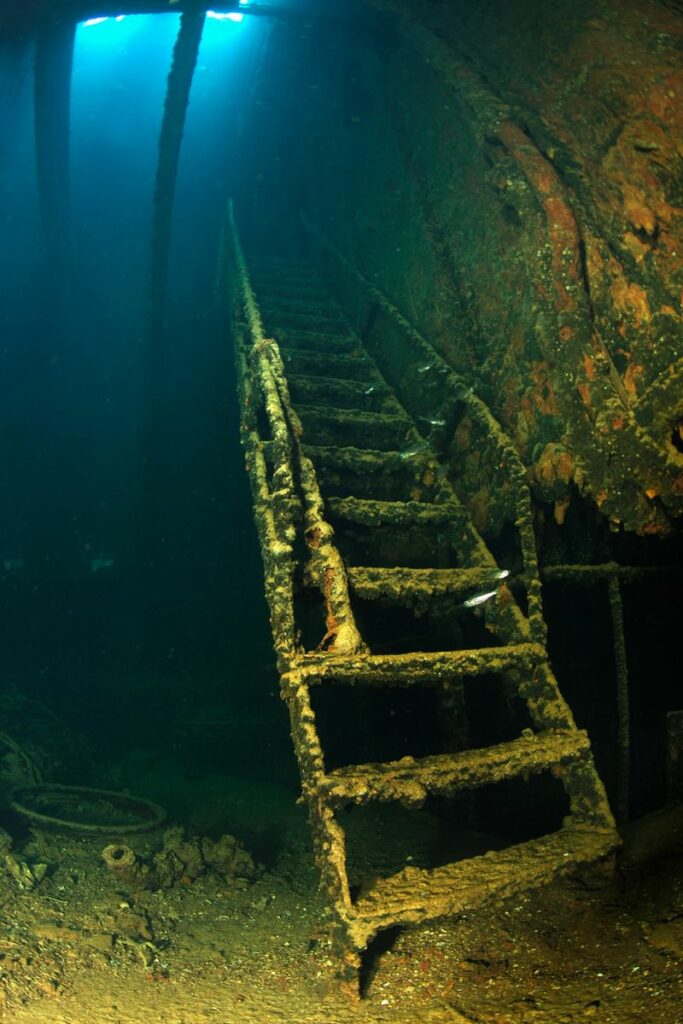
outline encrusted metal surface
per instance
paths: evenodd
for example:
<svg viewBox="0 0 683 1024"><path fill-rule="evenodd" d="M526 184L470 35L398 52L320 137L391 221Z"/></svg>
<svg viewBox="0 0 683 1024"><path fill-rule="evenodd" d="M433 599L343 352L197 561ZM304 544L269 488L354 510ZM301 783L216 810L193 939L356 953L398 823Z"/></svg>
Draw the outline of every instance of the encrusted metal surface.
<svg viewBox="0 0 683 1024"><path fill-rule="evenodd" d="M319 790L333 805L348 802L362 804L372 800L396 800L408 806L421 806L429 794L450 795L463 790L472 789L521 775L541 772L588 753L590 746L587 733L577 730L531 734L516 740L499 744L494 748L478 749L417 759L409 756L394 762L357 765L336 769L319 781Z"/></svg>
<svg viewBox="0 0 683 1024"><path fill-rule="evenodd" d="M467 488L456 491L435 439L410 416L358 340L343 354L335 353L335 338L351 334L334 309L324 313L324 291L309 267L270 261L255 265L271 338L266 335L232 218L228 229L233 320L242 411L242 434L263 558L275 648L321 876L336 926L342 974L353 980L362 950L380 929L455 912L544 881L607 853L617 843L612 817L593 764L587 735L577 729L548 663L524 467L486 407L448 370L442 373L436 354L399 314L397 324L451 400L453 429L466 418L481 438L481 471L495 474L518 539L521 562L510 579L507 568L499 566L473 522ZM562 781L571 811L561 832L492 854L429 871L409 869L377 882L354 903L347 876L345 831L335 815L343 804L393 800L415 810L431 795L446 796L546 771ZM313 688L434 689L445 702L462 700L462 685L495 675L525 702L532 726L515 739L487 747L327 769L312 702ZM374 654L355 623L354 600L400 606L420 616L436 613L452 642L441 649ZM447 626L460 609L477 609L488 640L471 647L457 644L458 628ZM317 633L300 607L299 589L316 596L323 616ZM295 320L298 294L303 295L301 325L314 323L300 344L289 326L284 342L278 324ZM343 405L317 404L310 397L326 391L343 397ZM325 320L335 328L324 347L319 329ZM373 301L395 316L387 301L373 291ZM290 372L300 404L292 400L287 376ZM357 552L369 553L373 564L358 563ZM515 595L525 594L524 612Z"/></svg>

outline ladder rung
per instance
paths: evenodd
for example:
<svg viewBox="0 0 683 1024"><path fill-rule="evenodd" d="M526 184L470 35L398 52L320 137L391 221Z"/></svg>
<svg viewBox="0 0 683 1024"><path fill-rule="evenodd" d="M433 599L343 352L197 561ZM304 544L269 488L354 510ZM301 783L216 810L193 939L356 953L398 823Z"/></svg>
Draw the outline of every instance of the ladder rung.
<svg viewBox="0 0 683 1024"><path fill-rule="evenodd" d="M292 282L282 281L279 277L262 274L251 274L250 278L259 302L281 299L294 302L298 299L312 302L323 303L327 301L327 294L317 282L312 279Z"/></svg>
<svg viewBox="0 0 683 1024"><path fill-rule="evenodd" d="M413 459L402 459L399 451L384 451L376 449L362 449L352 446L334 446L304 445L305 450L317 465L366 473L372 468L371 463L375 462L377 471L387 473L406 472L418 466L436 462L435 456L420 452Z"/></svg>
<svg viewBox="0 0 683 1024"><path fill-rule="evenodd" d="M308 333L315 332L332 338L345 337L349 335L349 326L343 319L321 315L308 314L289 311L269 312L264 309L263 314L268 330L276 336L279 332L284 330L293 333L301 326Z"/></svg>
<svg viewBox="0 0 683 1024"><path fill-rule="evenodd" d="M296 294L292 296L286 292L276 295L269 290L264 293L260 303L261 314L267 316L271 314L275 316L281 313L286 315L303 316L310 315L324 317L328 319L343 320L343 315L338 308L332 308L329 299L322 293L315 297L309 295L303 296Z"/></svg>
<svg viewBox="0 0 683 1024"><path fill-rule="evenodd" d="M376 373L373 365L367 358L350 355L316 352L302 348L286 347L282 353L286 366L297 374L316 375L316 369L323 376L336 376L342 378L366 381L370 381ZM330 337L330 348L334 348L334 338Z"/></svg>
<svg viewBox="0 0 683 1024"><path fill-rule="evenodd" d="M435 597L462 598L484 589L493 590L500 584L499 571L495 566L485 567L454 569L413 568L347 567L347 575L353 592L359 597L369 600L378 600L398 604L411 604L428 601Z"/></svg>
<svg viewBox="0 0 683 1024"><path fill-rule="evenodd" d="M297 405L296 410L308 435L315 437L324 444L323 437L328 436L332 443L362 445L365 439L371 439L373 448L384 447L390 450L394 450L406 442L406 435L414 429L412 422L406 416L400 417L385 413L308 405Z"/></svg>
<svg viewBox="0 0 683 1024"><path fill-rule="evenodd" d="M293 401L311 405L331 404L338 408L351 409L362 411L378 411L396 414L401 414L403 410L388 388L360 381L341 380L333 377L321 377L290 374L288 380ZM319 347L317 336L313 336L311 347ZM348 351L352 351L353 347L349 346ZM336 351L340 347L335 345Z"/></svg>
<svg viewBox="0 0 683 1024"><path fill-rule="evenodd" d="M405 416L397 416L378 412L355 410L333 407L326 407L310 405L298 405L297 412L303 418L308 417L312 419L318 417L322 420L344 424L351 423L362 423L364 428L369 429L381 428L386 426L391 428L397 433L405 435L406 431L414 428L411 420Z"/></svg>
<svg viewBox="0 0 683 1024"><path fill-rule="evenodd" d="M352 334L336 335L332 338L324 332L315 331L292 330L280 327L277 332L277 339L281 349L287 351L290 346L300 351L306 350L323 354L329 353L351 355L359 351L359 340ZM291 383L296 378L296 374L291 374L287 377ZM368 386L363 384L357 384L358 390L362 393L361 389ZM316 381L322 379L317 376L309 379Z"/></svg>
<svg viewBox="0 0 683 1024"><path fill-rule="evenodd" d="M455 525L462 524L468 520L467 512L462 506L452 501L440 504L413 501L401 502L382 501L352 497L342 498L331 497L327 500L326 506L331 516L341 520L368 526L380 526L384 524L395 526L423 525L427 527Z"/></svg>
<svg viewBox="0 0 683 1024"><path fill-rule="evenodd" d="M313 389L320 390L327 388L332 389L337 389L342 393L347 393L354 396L357 400L365 397L367 386L364 382L343 379L331 376L325 377L317 375L313 376L308 376L304 374L289 374L288 379L290 386L299 386L303 388L309 387ZM388 386L379 383L373 384L373 396L375 393L383 397L394 397ZM311 334L312 338L319 337L315 334ZM352 339L356 345L356 339Z"/></svg>
<svg viewBox="0 0 683 1024"><path fill-rule="evenodd" d="M399 686L438 684L451 679L503 672L510 669L529 670L544 662L547 656L543 645L527 642L517 644L488 648L466 649L455 651L426 652L386 655L359 655L353 658L313 653L303 655L297 665L309 686L321 683L360 683L368 685Z"/></svg>
<svg viewBox="0 0 683 1024"><path fill-rule="evenodd" d="M430 870L408 867L388 878L376 881L348 912L349 933L360 949L378 931L387 927L463 912L480 906L491 898L501 899L546 883L559 876L608 854L619 844L615 830L597 828L593 825L573 824L554 833L500 850Z"/></svg>
<svg viewBox="0 0 683 1024"><path fill-rule="evenodd" d="M310 264L282 262L276 263L266 263L250 261L250 277L259 280L272 280L277 283L303 281L315 283L318 287L322 287L320 280L313 270Z"/></svg>
<svg viewBox="0 0 683 1024"><path fill-rule="evenodd" d="M316 789L331 805L346 803L364 804L370 801L397 801L408 806L420 806L429 794L452 796L456 792L496 783L528 773L537 773L587 754L591 746L586 731L572 729L534 734L486 748L475 749L452 754L434 755L418 759L406 757L394 762L351 765L327 773L318 782Z"/></svg>

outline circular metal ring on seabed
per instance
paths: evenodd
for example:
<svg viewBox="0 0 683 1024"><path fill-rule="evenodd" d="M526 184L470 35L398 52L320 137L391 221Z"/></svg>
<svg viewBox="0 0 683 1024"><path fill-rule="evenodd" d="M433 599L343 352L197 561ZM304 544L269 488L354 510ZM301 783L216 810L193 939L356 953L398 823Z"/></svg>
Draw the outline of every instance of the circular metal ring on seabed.
<svg viewBox="0 0 683 1024"><path fill-rule="evenodd" d="M18 787L11 794L10 806L18 814L29 820L32 824L55 830L75 832L83 834L128 834L153 829L165 821L166 813L162 807L148 800L116 792L85 787L56 784L38 784ZM89 804L106 804L123 816L127 815L129 820L118 823L113 821L90 821L44 813L40 809L41 805L62 806L67 815L70 808Z"/></svg>

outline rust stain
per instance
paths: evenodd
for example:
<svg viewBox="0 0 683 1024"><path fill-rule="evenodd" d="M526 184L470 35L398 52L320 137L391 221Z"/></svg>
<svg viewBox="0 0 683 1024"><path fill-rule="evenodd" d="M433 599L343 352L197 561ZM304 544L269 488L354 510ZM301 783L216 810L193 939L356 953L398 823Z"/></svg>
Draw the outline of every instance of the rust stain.
<svg viewBox="0 0 683 1024"><path fill-rule="evenodd" d="M641 285L627 282L625 278L620 277L613 281L610 287L610 294L616 312L630 317L637 328L649 323L651 318L651 313L647 294Z"/></svg>
<svg viewBox="0 0 683 1024"><path fill-rule="evenodd" d="M532 397L538 411L545 415L553 416L559 414L559 409L554 389L551 381L550 370L547 363L536 361L531 364L530 375L533 385Z"/></svg>
<svg viewBox="0 0 683 1024"><path fill-rule="evenodd" d="M566 486L573 479L575 468L572 456L562 445L554 443L548 443L545 447L534 468L534 474L539 483L547 486L552 485L558 481Z"/></svg>
<svg viewBox="0 0 683 1024"><path fill-rule="evenodd" d="M590 410L592 407L592 399L589 387L585 382L576 383L578 392L585 407Z"/></svg>
<svg viewBox="0 0 683 1024"><path fill-rule="evenodd" d="M553 512L555 520L558 525L563 525L566 517L566 513L571 503L571 498L569 497L556 501L554 505L554 510Z"/></svg>
<svg viewBox="0 0 683 1024"><path fill-rule="evenodd" d="M595 358L587 353L584 353L582 361L584 372L587 380L594 381L596 377Z"/></svg>
<svg viewBox="0 0 683 1024"><path fill-rule="evenodd" d="M637 364L630 362L623 376L623 381L625 389L630 396L635 398L637 394L638 379L642 376L644 369L643 365Z"/></svg>
<svg viewBox="0 0 683 1024"><path fill-rule="evenodd" d="M657 228L657 219L653 211L648 204L642 190L632 185L623 184L622 189L625 217L636 230L644 231L648 236L653 236Z"/></svg>

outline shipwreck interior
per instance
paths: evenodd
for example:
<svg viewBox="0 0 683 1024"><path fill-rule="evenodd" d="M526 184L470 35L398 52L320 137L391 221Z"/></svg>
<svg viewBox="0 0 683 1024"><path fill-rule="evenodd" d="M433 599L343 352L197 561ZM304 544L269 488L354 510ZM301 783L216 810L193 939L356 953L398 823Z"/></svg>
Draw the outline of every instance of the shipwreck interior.
<svg viewBox="0 0 683 1024"><path fill-rule="evenodd" d="M679 657L683 475L683 10L677 0L562 1L236 0L209 9L194 0L28 0L0 5L0 273L2 332L0 602L0 1021L180 1021L379 1020L532 1024L678 1020L683 952L683 703Z"/></svg>

